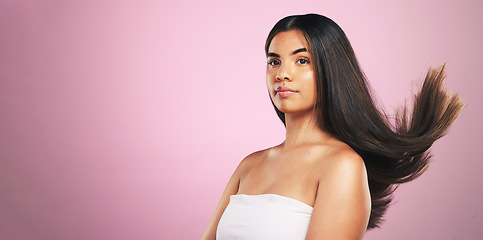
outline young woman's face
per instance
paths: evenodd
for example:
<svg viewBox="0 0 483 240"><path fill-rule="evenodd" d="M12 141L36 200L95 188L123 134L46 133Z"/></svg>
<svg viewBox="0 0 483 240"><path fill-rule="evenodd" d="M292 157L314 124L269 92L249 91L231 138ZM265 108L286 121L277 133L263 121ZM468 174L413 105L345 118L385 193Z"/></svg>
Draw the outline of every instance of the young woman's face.
<svg viewBox="0 0 483 240"><path fill-rule="evenodd" d="M285 32L280 32L273 38L268 48L267 71L266 77L268 89L272 100L276 107L282 112L288 114L303 114L313 110L316 99L316 88L315 75L311 55L308 51L308 45L302 33L296 30L292 30Z"/></svg>

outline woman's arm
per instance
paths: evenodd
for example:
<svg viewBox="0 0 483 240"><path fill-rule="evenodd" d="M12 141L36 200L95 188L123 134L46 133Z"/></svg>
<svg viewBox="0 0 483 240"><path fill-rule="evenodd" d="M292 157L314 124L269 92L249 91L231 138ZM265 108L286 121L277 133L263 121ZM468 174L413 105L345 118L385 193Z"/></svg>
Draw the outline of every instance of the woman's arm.
<svg viewBox="0 0 483 240"><path fill-rule="evenodd" d="M361 157L351 150L345 150L339 153L324 167L324 171L320 174L319 183L314 208L306 237L306 239L311 240L321 239L326 240L349 240L362 239L365 233L370 216L371 206L371 202L366 170L364 163Z"/></svg>
<svg viewBox="0 0 483 240"><path fill-rule="evenodd" d="M241 167L244 161L242 161L233 174L228 183L223 193L220 201L211 219L209 224L202 237L202 240L216 240L216 232L218 224L222 215L228 204L231 195L237 194L239 185L240 177Z"/></svg>

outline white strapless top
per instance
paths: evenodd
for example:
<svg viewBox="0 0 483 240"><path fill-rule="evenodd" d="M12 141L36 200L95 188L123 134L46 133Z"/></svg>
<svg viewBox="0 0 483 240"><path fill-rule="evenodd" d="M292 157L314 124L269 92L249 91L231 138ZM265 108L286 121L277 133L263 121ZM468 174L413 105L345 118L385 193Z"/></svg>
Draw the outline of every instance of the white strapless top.
<svg viewBox="0 0 483 240"><path fill-rule="evenodd" d="M234 239L241 240L261 240L274 239L281 240L285 239L290 240L301 240L305 239L313 208L304 203L294 199L275 194L249 195L240 194L230 196L230 201L221 218L217 228L216 240L230 240Z"/></svg>

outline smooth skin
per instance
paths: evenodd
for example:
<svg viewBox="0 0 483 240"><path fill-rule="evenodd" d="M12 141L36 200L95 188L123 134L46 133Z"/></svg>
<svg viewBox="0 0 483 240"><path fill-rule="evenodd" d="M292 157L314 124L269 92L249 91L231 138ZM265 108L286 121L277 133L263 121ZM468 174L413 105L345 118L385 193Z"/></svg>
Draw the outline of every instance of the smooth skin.
<svg viewBox="0 0 483 240"><path fill-rule="evenodd" d="M302 33L296 30L277 33L270 44L267 62L267 86L272 100L277 108L286 114L286 140L279 145L251 154L242 160L229 181L211 220L202 238L204 240L216 239L216 229L222 215L229 202L230 196L236 194L258 195L271 193L293 198L314 207L306 236L309 240L350 240L363 238L369 220L371 205L366 169L362 158L347 145L319 128L315 120L314 107L316 99L316 91L315 74L311 55L308 51L308 45ZM294 93L287 95L277 94L276 89L281 86L291 88Z"/></svg>

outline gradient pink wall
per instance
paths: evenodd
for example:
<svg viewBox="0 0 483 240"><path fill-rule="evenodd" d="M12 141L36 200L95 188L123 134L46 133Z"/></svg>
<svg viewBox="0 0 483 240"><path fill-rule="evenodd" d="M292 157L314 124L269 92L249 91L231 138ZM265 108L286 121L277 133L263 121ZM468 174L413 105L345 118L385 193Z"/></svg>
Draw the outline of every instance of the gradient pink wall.
<svg viewBox="0 0 483 240"><path fill-rule="evenodd" d="M432 166L423 177L398 189L395 203L387 213L387 220L381 229L369 231L364 239L476 239L483 235L483 209L481 141L483 46L483 2L479 1L300 1L243 1L237 4L226 1L37 1L1 0L0 5L0 239L197 239L201 237L229 177L241 159L251 152L280 143L284 137L284 128L273 111L265 87L265 60L263 50L265 37L275 22L286 15L314 12L326 15L338 22L349 36L361 64L384 106L390 112L417 90L422 76L429 66L447 62L447 88L461 94L468 104L449 134L434 145Z"/></svg>

